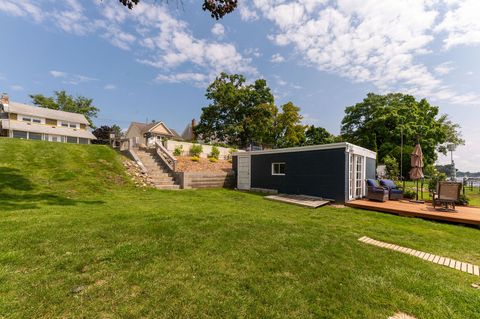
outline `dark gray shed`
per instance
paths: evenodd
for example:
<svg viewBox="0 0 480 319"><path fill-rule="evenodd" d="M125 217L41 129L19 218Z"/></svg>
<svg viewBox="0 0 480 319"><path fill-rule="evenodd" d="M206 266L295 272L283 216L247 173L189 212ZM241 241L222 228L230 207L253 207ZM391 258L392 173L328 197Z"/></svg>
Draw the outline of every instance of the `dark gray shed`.
<svg viewBox="0 0 480 319"><path fill-rule="evenodd" d="M287 194L298 194L316 196L334 200L338 203L343 203L349 200L364 197L366 193L365 178L375 178L376 158L376 153L367 149L348 143L335 143L330 144L236 153L233 154L233 166L236 176L236 188L242 190L272 190Z"/></svg>

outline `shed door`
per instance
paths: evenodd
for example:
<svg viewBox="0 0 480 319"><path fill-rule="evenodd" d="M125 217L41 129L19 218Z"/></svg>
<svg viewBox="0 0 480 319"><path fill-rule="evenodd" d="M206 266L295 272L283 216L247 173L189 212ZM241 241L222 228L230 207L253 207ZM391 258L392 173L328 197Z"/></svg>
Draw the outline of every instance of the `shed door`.
<svg viewBox="0 0 480 319"><path fill-rule="evenodd" d="M251 160L250 156L238 156L238 169L237 184L237 188L243 190L250 190L251 184Z"/></svg>

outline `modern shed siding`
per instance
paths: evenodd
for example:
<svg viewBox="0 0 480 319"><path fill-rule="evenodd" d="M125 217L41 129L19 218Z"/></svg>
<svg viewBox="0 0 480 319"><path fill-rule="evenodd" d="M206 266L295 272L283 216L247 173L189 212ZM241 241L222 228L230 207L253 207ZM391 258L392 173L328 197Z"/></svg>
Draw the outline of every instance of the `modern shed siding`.
<svg viewBox="0 0 480 319"><path fill-rule="evenodd" d="M338 202L345 202L345 167L346 163L345 154L345 148L320 150L300 152L251 155L251 187L263 189L276 189L279 193L294 194L300 194L316 196L332 199ZM285 175L272 175L272 163L285 163Z"/></svg>
<svg viewBox="0 0 480 319"><path fill-rule="evenodd" d="M366 157L366 179L375 179L376 177L376 160L371 158Z"/></svg>

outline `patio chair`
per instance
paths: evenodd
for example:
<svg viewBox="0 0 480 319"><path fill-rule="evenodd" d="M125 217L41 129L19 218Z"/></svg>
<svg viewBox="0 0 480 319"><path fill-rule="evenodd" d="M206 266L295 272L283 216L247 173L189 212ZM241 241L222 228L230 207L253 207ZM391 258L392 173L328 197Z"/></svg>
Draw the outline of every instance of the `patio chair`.
<svg viewBox="0 0 480 319"><path fill-rule="evenodd" d="M460 191L463 183L455 182L442 181L437 183L437 190L432 194L433 200L433 207L437 210L437 206L441 206L442 209L447 210L455 210L455 204L459 201L460 197ZM449 205L451 205L453 209L449 209Z"/></svg>
<svg viewBox="0 0 480 319"><path fill-rule="evenodd" d="M392 180L386 179L381 179L379 184L383 187L387 188L389 191L389 199L392 200L399 200L403 199L403 191L402 187L397 186Z"/></svg>
<svg viewBox="0 0 480 319"><path fill-rule="evenodd" d="M388 189L385 188L380 185L377 180L372 179L368 179L366 180L367 186L367 193L366 198L370 200L383 202L387 201L389 197L389 193Z"/></svg>

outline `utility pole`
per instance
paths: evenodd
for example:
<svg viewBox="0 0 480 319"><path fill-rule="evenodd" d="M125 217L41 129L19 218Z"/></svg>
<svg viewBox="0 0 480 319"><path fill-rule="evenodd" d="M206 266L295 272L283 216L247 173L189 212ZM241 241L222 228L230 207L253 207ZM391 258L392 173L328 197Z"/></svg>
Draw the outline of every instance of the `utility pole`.
<svg viewBox="0 0 480 319"><path fill-rule="evenodd" d="M451 155L451 179L452 181L456 181L456 172L455 163L453 157L453 152L455 149L455 145L453 144L448 144L447 147L448 151L450 151Z"/></svg>

